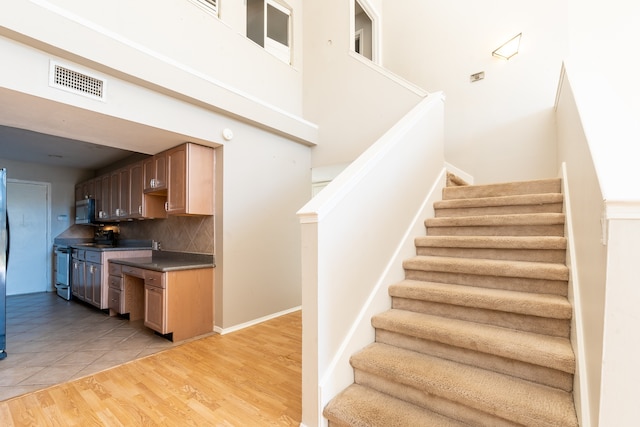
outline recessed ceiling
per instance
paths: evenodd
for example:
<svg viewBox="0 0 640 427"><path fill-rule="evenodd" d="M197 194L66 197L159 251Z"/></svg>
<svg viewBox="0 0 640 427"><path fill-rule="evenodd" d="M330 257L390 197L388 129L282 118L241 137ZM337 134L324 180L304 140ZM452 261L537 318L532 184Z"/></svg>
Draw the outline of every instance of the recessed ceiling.
<svg viewBox="0 0 640 427"><path fill-rule="evenodd" d="M3 159L54 166L84 169L99 169L130 156L134 152L52 135L45 134L28 130L4 126L0 126L0 163Z"/></svg>

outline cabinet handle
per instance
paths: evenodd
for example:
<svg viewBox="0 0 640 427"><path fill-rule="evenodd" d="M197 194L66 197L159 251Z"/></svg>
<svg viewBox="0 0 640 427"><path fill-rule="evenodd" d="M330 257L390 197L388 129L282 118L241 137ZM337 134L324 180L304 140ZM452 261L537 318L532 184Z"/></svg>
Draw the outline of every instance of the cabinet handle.
<svg viewBox="0 0 640 427"><path fill-rule="evenodd" d="M154 178L153 177L150 181L150 186L151 188L155 188L156 186L156 179Z"/></svg>
<svg viewBox="0 0 640 427"><path fill-rule="evenodd" d="M165 211L168 211L169 210L169 206L168 202L165 202Z"/></svg>
<svg viewBox="0 0 640 427"><path fill-rule="evenodd" d="M138 214L140 214L141 216L142 212L142 207L143 206L139 205L138 210Z"/></svg>

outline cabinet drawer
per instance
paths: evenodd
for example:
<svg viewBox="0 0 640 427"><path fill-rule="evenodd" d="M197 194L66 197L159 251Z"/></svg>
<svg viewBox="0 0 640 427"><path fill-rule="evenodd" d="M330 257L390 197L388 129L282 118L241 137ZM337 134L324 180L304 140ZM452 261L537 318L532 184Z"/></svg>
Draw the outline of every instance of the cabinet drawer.
<svg viewBox="0 0 640 427"><path fill-rule="evenodd" d="M100 264L101 262L101 253L96 251L85 251L85 260L91 262L97 263Z"/></svg>
<svg viewBox="0 0 640 427"><path fill-rule="evenodd" d="M115 289L110 287L108 291L108 308L114 311L115 313L122 314L121 299L121 292L119 289Z"/></svg>
<svg viewBox="0 0 640 427"><path fill-rule="evenodd" d="M145 286L153 286L161 288L165 288L164 273L150 270L144 270L144 278Z"/></svg>
<svg viewBox="0 0 640 427"><path fill-rule="evenodd" d="M111 262L109 262L109 275L117 276L121 277L122 275L122 265Z"/></svg>
<svg viewBox="0 0 640 427"><path fill-rule="evenodd" d="M110 275L109 278L108 282L109 284L109 288L117 289L119 290L123 290L123 282L121 277Z"/></svg>
<svg viewBox="0 0 640 427"><path fill-rule="evenodd" d="M142 278L144 279L145 275L145 270L140 268L123 265L122 268L122 272L123 276L125 274L137 277Z"/></svg>
<svg viewBox="0 0 640 427"><path fill-rule="evenodd" d="M84 261L85 259L85 250L77 249L74 248L72 252L72 258Z"/></svg>

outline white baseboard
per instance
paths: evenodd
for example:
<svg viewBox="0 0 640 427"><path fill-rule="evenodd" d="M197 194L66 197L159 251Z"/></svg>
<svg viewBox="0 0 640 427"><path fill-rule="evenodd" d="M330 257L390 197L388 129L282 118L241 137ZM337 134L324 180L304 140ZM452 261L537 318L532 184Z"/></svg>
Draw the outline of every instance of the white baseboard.
<svg viewBox="0 0 640 427"><path fill-rule="evenodd" d="M292 308L256 319L237 325L227 328L221 328L217 326L214 326L214 331L222 335L237 331L245 328L250 327L269 320L288 314L301 310L301 306L297 306Z"/></svg>

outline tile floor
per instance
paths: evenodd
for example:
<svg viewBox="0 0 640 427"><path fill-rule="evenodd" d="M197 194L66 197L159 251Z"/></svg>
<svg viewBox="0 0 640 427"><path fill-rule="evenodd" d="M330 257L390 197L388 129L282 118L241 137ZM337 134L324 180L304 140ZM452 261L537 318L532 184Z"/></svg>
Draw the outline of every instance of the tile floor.
<svg viewBox="0 0 640 427"><path fill-rule="evenodd" d="M97 309L76 301L67 301L52 293L39 293L7 297L7 358L0 361L0 400L5 400L12 397L91 374L177 345L154 333L139 321L131 322L121 317L111 317Z"/></svg>

